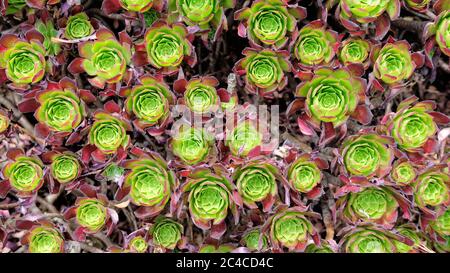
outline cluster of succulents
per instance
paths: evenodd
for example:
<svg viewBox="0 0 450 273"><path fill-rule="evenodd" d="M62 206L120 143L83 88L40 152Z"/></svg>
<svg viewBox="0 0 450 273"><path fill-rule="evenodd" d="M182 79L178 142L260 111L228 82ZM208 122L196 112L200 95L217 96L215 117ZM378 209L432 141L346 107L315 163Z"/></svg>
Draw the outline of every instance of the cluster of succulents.
<svg viewBox="0 0 450 273"><path fill-rule="evenodd" d="M348 0L307 1L285 0L148 0L58 1L0 0L1 23L0 52L0 252L60 253L77 251L74 241L81 252L187 252L210 253L244 252L387 253L450 252L450 119L449 114L450 0L386 0L370 1ZM271 121L263 119L264 113L250 111L257 106L267 106Z"/></svg>

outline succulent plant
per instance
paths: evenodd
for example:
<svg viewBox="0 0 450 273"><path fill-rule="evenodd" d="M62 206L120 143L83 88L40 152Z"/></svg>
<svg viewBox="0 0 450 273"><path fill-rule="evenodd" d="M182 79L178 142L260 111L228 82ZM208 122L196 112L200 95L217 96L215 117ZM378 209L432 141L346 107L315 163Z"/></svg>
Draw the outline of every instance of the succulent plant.
<svg viewBox="0 0 450 273"><path fill-rule="evenodd" d="M126 94L127 98L125 102L127 112L133 115L138 119L133 122L139 128L144 129L148 127L157 125L162 126L167 123L170 116L170 105L175 104L175 99L168 86L163 81L151 76L144 76L140 78L141 85L136 85L131 89L127 89Z"/></svg>
<svg viewBox="0 0 450 273"><path fill-rule="evenodd" d="M221 33L222 29L227 29L228 27L224 12L226 9L233 8L235 4L236 0L168 0L168 7L169 21L177 21L179 17L189 26L198 26L203 37L205 37L209 30L214 36L214 40ZM206 41L208 39L202 38Z"/></svg>
<svg viewBox="0 0 450 273"><path fill-rule="evenodd" d="M285 247L291 250L302 251L305 249L308 242L313 236L316 236L316 229L307 217L310 213L299 210L296 206L282 211L280 211L270 218L266 224L266 225L270 225L270 231L269 236L272 247L281 248Z"/></svg>
<svg viewBox="0 0 450 273"><path fill-rule="evenodd" d="M273 92L283 90L287 83L287 77L285 76L285 72L291 72L291 65L288 59L289 55L287 51L275 51L268 49L259 50L254 48L247 48L242 51L245 57L236 63L233 69L239 75L245 75L245 89L251 93L258 93L264 96L271 96Z"/></svg>
<svg viewBox="0 0 450 273"><path fill-rule="evenodd" d="M171 141L172 151L182 162L188 165L195 165L207 159L212 149L213 138L209 133L202 129L198 129L194 127L183 125L178 129L176 134L173 137Z"/></svg>
<svg viewBox="0 0 450 273"><path fill-rule="evenodd" d="M73 181L79 177L81 173L82 168L75 154L69 152L58 154L53 156L51 165L50 166L50 170L52 177L60 183L65 184Z"/></svg>
<svg viewBox="0 0 450 273"><path fill-rule="evenodd" d="M8 180L11 187L18 195L23 196L29 196L37 192L42 186L44 181L43 176L44 176L43 165L42 161L37 157L31 157L23 155L19 155L13 160L7 163L4 167L2 172L4 177Z"/></svg>
<svg viewBox="0 0 450 273"><path fill-rule="evenodd" d="M449 185L450 181L450 176L443 171L435 168L431 168L419 174L416 180L413 184L415 205L420 208L426 210L426 206L434 207L449 203L450 201Z"/></svg>
<svg viewBox="0 0 450 273"><path fill-rule="evenodd" d="M166 249L171 249L171 250L175 249L177 245L180 241L182 237L183 233L183 226L179 223L169 218L160 217L156 220L154 225L150 228L149 232L153 240L153 244L156 246L162 247Z"/></svg>
<svg viewBox="0 0 450 273"><path fill-rule="evenodd" d="M398 253L414 253L418 252L419 246L422 243L423 239L422 239L420 234L417 230L417 228L410 224L404 224L394 229L399 233L397 234L399 234L403 236L412 241L413 241L413 244L411 245L395 240L393 242L396 247Z"/></svg>
<svg viewBox="0 0 450 273"><path fill-rule="evenodd" d="M295 42L291 45L293 54L298 61L301 67L307 68L322 65L330 64L336 53L336 48L338 41L338 37L336 32L326 29L325 24L320 20L316 20L303 27L293 38Z"/></svg>
<svg viewBox="0 0 450 273"><path fill-rule="evenodd" d="M5 15L15 14L16 13L24 8L27 4L27 0L8 0L7 3L7 8L5 12Z"/></svg>
<svg viewBox="0 0 450 273"><path fill-rule="evenodd" d="M373 71L375 78L389 85L401 84L404 80L408 80L411 76L416 68L421 66L421 62L418 61L419 57L418 53L411 54L410 50L410 46L408 42L404 40L398 41L389 40L382 48L380 45L374 47L371 53L371 60L373 64Z"/></svg>
<svg viewBox="0 0 450 273"><path fill-rule="evenodd" d="M217 111L220 106L220 100L217 91L216 87L219 83L217 79L213 77L206 76L199 78L194 78L190 80L185 84L184 88L184 104L195 114L205 114Z"/></svg>
<svg viewBox="0 0 450 273"><path fill-rule="evenodd" d="M250 250L253 251L263 251L267 249L269 245L268 244L268 240L267 236L263 233L262 234L260 228L256 228L249 231L244 235L242 237L243 244Z"/></svg>
<svg viewBox="0 0 450 273"><path fill-rule="evenodd" d="M60 82L50 86L45 91L37 93L36 100L38 101L39 105L35 113L36 119L47 127L52 131L59 132L71 132L81 124L87 114L83 100L79 96L78 90L74 82L66 78Z"/></svg>
<svg viewBox="0 0 450 273"><path fill-rule="evenodd" d="M81 12L69 17L67 21L65 30L64 34L67 39L71 39L72 40L84 38L89 36L93 34L94 33L94 29L90 21L88 16L83 12Z"/></svg>
<svg viewBox="0 0 450 273"><path fill-rule="evenodd" d="M103 89L106 83L111 84L117 83L121 81L126 73L127 67L131 61L131 39L124 38L125 35L121 35L121 41L117 40L113 32L105 28L100 28L96 33L97 41L92 41L82 42L78 47L80 57L72 61L68 68L71 73L74 74L84 72L93 77L88 80L94 86L98 88Z"/></svg>
<svg viewBox="0 0 450 273"><path fill-rule="evenodd" d="M431 102L417 102L418 98L414 96L403 101L397 108L397 112L386 123L388 131L394 138L399 147L407 151L414 152L423 149L427 152L433 148L433 138L438 129L436 123L445 124L450 122L450 118L438 112L434 112L435 104Z"/></svg>
<svg viewBox="0 0 450 273"><path fill-rule="evenodd" d="M340 243L341 247L341 251L347 253L393 253L398 252L394 243L394 240L388 232L372 227L359 227L353 229L347 233L343 236Z"/></svg>
<svg viewBox="0 0 450 273"><path fill-rule="evenodd" d="M142 64L150 63L155 68L161 71L161 73L170 75L177 72L184 59L189 65L194 66L196 62L195 52L191 44L188 32L184 25L177 23L170 25L161 20L157 20L146 32L143 44L136 45L135 63Z"/></svg>
<svg viewBox="0 0 450 273"><path fill-rule="evenodd" d="M124 163L124 168L131 170L126 174L121 195L129 194L131 202L139 206L147 207L146 213L141 216L149 217L160 213L168 202L175 184L175 177L172 171L169 170L166 162L156 153L149 153L143 155L136 159L129 160ZM136 211L137 216L142 215Z"/></svg>
<svg viewBox="0 0 450 273"><path fill-rule="evenodd" d="M406 0L404 1L407 6L414 10L416 10L420 12L424 12L427 10L429 3L430 5L431 0Z"/></svg>
<svg viewBox="0 0 450 273"><path fill-rule="evenodd" d="M234 246L225 244L217 246L208 244L207 245L203 245L198 251L198 253L228 253L232 252L235 248Z"/></svg>
<svg viewBox="0 0 450 273"><path fill-rule="evenodd" d="M216 234L210 235L214 238L220 238L226 230L226 227L224 221L226 219L229 209L236 217L237 213L236 197L233 193L235 190L234 186L228 179L223 176L224 174L216 170L217 174L207 169L198 169L191 174L186 182L181 188L182 192L188 193L187 199L190 215L192 220L197 227L206 230L212 228Z"/></svg>
<svg viewBox="0 0 450 273"><path fill-rule="evenodd" d="M262 145L263 136L258 127L255 121L251 120L244 120L237 123L237 125L232 128L230 132L225 139L225 143L229 148L234 156L238 156L243 157L247 156L252 150Z"/></svg>
<svg viewBox="0 0 450 273"><path fill-rule="evenodd" d="M397 194L394 193L393 189L386 187L378 187L374 186L361 189L361 191L348 193L348 194L337 201L336 206L342 206L342 217L351 223L356 224L359 222L373 222L388 227L392 227L395 223L397 219L399 204L397 200Z"/></svg>
<svg viewBox="0 0 450 273"><path fill-rule="evenodd" d="M323 175L321 170L328 167L328 165L325 161L310 154L304 154L299 156L296 160L289 165L287 172L287 179L292 190L302 193L308 193L312 191L319 186L322 179Z"/></svg>
<svg viewBox="0 0 450 273"><path fill-rule="evenodd" d="M51 20L41 21L43 20L38 20L35 24L35 28L43 37L43 45L48 55L54 56L58 55L61 51L62 49L60 44L53 42L52 38L56 38L58 34L58 31L56 30L54 25Z"/></svg>
<svg viewBox="0 0 450 273"><path fill-rule="evenodd" d="M437 216L435 220L431 222L431 226L435 232L444 237L446 236L450 236L450 208L447 208L442 210Z"/></svg>
<svg viewBox="0 0 450 273"><path fill-rule="evenodd" d="M437 251L439 253L446 253L450 252L450 236L445 236L442 241L435 241L434 243L434 247Z"/></svg>
<svg viewBox="0 0 450 273"><path fill-rule="evenodd" d="M110 114L103 112L99 112L94 115L95 121L90 129L89 136L89 143L95 145L102 153L107 154L112 154L116 152L119 148L125 149L128 145L130 141L130 137L126 132L130 130L130 126L123 120Z"/></svg>
<svg viewBox="0 0 450 273"><path fill-rule="evenodd" d="M60 253L64 252L64 239L60 232L56 229L49 226L43 225L41 226L37 226L31 229L27 235L28 249L30 253Z"/></svg>
<svg viewBox="0 0 450 273"><path fill-rule="evenodd" d="M343 164L347 172L351 175L371 178L375 176L381 178L387 175L391 169L391 164L393 160L393 152L390 146L392 144L392 140L384 136L380 136L372 133L356 135L347 138L343 143L341 147L341 153L343 160Z"/></svg>
<svg viewBox="0 0 450 273"><path fill-rule="evenodd" d="M260 159L262 160L254 160L250 161L244 165L238 167L233 175L233 180L234 180L238 191L242 199L244 204L250 208L257 208L256 202L262 202L264 211L268 211L274 203L278 192L277 180L277 176L279 176L279 170L271 161Z"/></svg>
<svg viewBox="0 0 450 273"><path fill-rule="evenodd" d="M321 68L316 71L314 77L310 80L304 82L297 86L296 97L305 98L305 109L307 116L307 123L316 128L320 128L320 122L331 122L335 128L345 123L350 116L364 124L369 123L372 116L369 109L365 104L365 95L366 83L363 79L356 77L349 71L345 69L332 70L328 68Z"/></svg>
<svg viewBox="0 0 450 273"><path fill-rule="evenodd" d="M303 19L306 15L306 10L303 8L291 5L288 6L287 3L281 0L264 0L254 2L251 7L244 8L236 12L234 18L242 21L238 28L239 34L242 37L248 37L253 44L261 44L277 48L281 48L285 46L289 39L289 34L296 30L296 20Z"/></svg>
<svg viewBox="0 0 450 273"><path fill-rule="evenodd" d="M369 57L372 45L369 41L364 39L351 37L342 42L339 49L338 54L339 59L341 63L345 65L354 64L362 64L368 66Z"/></svg>
<svg viewBox="0 0 450 273"><path fill-rule="evenodd" d="M146 240L141 236L137 236L130 240L129 245L129 250L132 252L140 253L144 253L146 252L148 248L148 244Z"/></svg>
<svg viewBox="0 0 450 273"><path fill-rule="evenodd" d="M46 61L46 53L45 49L40 41L35 39L28 41L20 39L17 36L9 34L4 34L0 39L0 69L4 70L6 74L6 77L16 85L20 86L37 83L42 80L45 74L47 62Z"/></svg>
<svg viewBox="0 0 450 273"><path fill-rule="evenodd" d="M391 179L398 185L402 186L411 184L415 179L418 176L414 167L405 157L394 162L392 166L392 170L390 174Z"/></svg>
<svg viewBox="0 0 450 273"><path fill-rule="evenodd" d="M95 198L84 198L86 199L81 199L77 202L76 207L76 220L78 224L90 233L95 233L101 230L105 226L108 219L108 214L107 210L103 201Z"/></svg>
<svg viewBox="0 0 450 273"><path fill-rule="evenodd" d="M123 8L129 11L140 12L142 13L148 11L153 5L154 0L119 0L119 2L122 7Z"/></svg>

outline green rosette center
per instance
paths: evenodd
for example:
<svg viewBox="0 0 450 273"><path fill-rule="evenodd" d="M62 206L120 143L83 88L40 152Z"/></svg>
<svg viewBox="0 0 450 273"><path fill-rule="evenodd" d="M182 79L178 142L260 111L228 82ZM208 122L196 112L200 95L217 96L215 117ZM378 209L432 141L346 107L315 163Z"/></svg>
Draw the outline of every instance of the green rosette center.
<svg viewBox="0 0 450 273"><path fill-rule="evenodd" d="M30 235L29 252L32 253L58 253L62 252L64 241L62 237L58 231L52 228L48 227L38 227L32 230Z"/></svg>
<svg viewBox="0 0 450 273"><path fill-rule="evenodd" d="M211 142L210 136L205 132L201 130L193 128L180 128L177 135L174 136L172 144L173 153L183 161L189 165L193 165L198 163L202 161L208 156L211 146L210 144Z"/></svg>
<svg viewBox="0 0 450 273"><path fill-rule="evenodd" d="M67 183L72 181L78 177L79 172L81 168L79 161L74 156L68 155L58 155L53 161L51 165L51 174L58 182L63 183Z"/></svg>
<svg viewBox="0 0 450 273"><path fill-rule="evenodd" d="M107 210L105 206L99 201L95 199L84 199L79 202L76 212L76 218L78 222L81 226L86 228L92 232L96 232L100 230L106 224L107 214Z"/></svg>

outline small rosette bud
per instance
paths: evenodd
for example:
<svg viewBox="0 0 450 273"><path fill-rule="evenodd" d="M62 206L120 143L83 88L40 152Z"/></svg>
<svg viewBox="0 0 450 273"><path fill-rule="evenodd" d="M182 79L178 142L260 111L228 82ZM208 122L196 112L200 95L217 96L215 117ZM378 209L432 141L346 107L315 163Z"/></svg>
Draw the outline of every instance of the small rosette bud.
<svg viewBox="0 0 450 273"><path fill-rule="evenodd" d="M431 169L424 172L417 177L416 182L413 183L415 205L420 208L426 210L426 206L435 207L445 204L448 205L450 201L450 176L446 173L442 171L438 170Z"/></svg>
<svg viewBox="0 0 450 273"><path fill-rule="evenodd" d="M396 253L396 248L394 242L394 240L388 232L378 229L370 227L359 227L353 229L347 233L343 236L340 243L341 247L341 251L345 253Z"/></svg>
<svg viewBox="0 0 450 273"><path fill-rule="evenodd" d="M246 90L252 93L259 93L264 96L270 96L273 92L282 90L287 85L287 79L285 72L291 72L291 65L288 59L289 55L287 51L275 51L268 49L259 50L252 48L247 48L242 52L246 57L237 62L233 70L239 75L245 75Z"/></svg>
<svg viewBox="0 0 450 273"><path fill-rule="evenodd" d="M95 145L99 150L105 154L111 154L116 152L120 147L125 148L129 145L130 138L126 131L130 129L128 124L124 121L109 114L100 112L94 115L95 121L90 129L89 136L89 143Z"/></svg>
<svg viewBox="0 0 450 273"><path fill-rule="evenodd" d="M168 218L161 217L155 220L155 224L150 228L149 232L152 238L153 244L158 247L160 247L171 250L175 249L177 245L180 241L182 237L183 231L183 226L179 223L173 220Z"/></svg>
<svg viewBox="0 0 450 273"><path fill-rule="evenodd" d="M145 76L140 78L141 84L133 87L130 91L125 102L126 106L127 112L134 115L138 120L134 122L142 129L151 126L164 124L163 123L167 120L170 115L170 105L174 105L174 96L167 85L162 81L150 76Z"/></svg>
<svg viewBox="0 0 450 273"><path fill-rule="evenodd" d="M195 165L206 160L212 148L213 140L212 135L205 131L205 130L187 126L181 126L173 137L171 141L172 151L183 163L190 165Z"/></svg>
<svg viewBox="0 0 450 273"><path fill-rule="evenodd" d="M79 225L84 228L91 233L95 233L101 230L105 226L108 219L108 213L106 208L102 201L94 198L84 198L86 199L81 199L77 202L76 209L76 220Z"/></svg>
<svg viewBox="0 0 450 273"><path fill-rule="evenodd" d="M230 132L226 137L225 143L229 148L234 156L238 156L243 157L248 155L250 151L257 147L262 145L263 138L262 131L261 133L255 121L249 120L245 120L238 123Z"/></svg>
<svg viewBox="0 0 450 273"><path fill-rule="evenodd" d="M379 178L383 177L388 174L391 169L391 164L394 156L391 147L392 142L390 139L383 136L379 136L374 134L365 134L361 135L349 136L346 141L342 144L341 150L341 154L343 158L343 164L346 170L350 175L368 177L366 178L371 178L375 176Z"/></svg>
<svg viewBox="0 0 450 273"><path fill-rule="evenodd" d="M277 181L277 177L279 174L279 170L274 165L274 164L268 161L258 160L253 160L241 167L237 168L233 176L237 189L244 203L251 208L257 208L256 202L262 202L265 211L269 210L275 201L276 196L278 192Z"/></svg>
<svg viewBox="0 0 450 273"><path fill-rule="evenodd" d="M90 21L89 22L89 17L84 13L83 12L72 16L70 16L67 22L64 34L67 39L71 39L72 40L84 38L93 34L94 33L94 29Z"/></svg>
<svg viewBox="0 0 450 273"><path fill-rule="evenodd" d="M335 48L338 41L338 37L336 32L326 29L324 24L321 20L317 20L303 27L299 32L292 49L295 57L300 62L300 66L308 67L329 64L335 56Z"/></svg>
<svg viewBox="0 0 450 273"><path fill-rule="evenodd" d="M50 167L51 174L54 179L63 184L71 182L78 178L81 172L82 168L75 154L69 153L63 153L57 155L53 157Z"/></svg>
<svg viewBox="0 0 450 273"><path fill-rule="evenodd" d="M262 233L261 232L259 228L255 228L246 233L242 238L242 242L249 250L254 251L263 251L267 249L268 247L268 239L266 235Z"/></svg>
<svg viewBox="0 0 450 273"><path fill-rule="evenodd" d="M398 185L403 186L411 184L415 179L417 175L415 169L411 163L406 159L401 159L394 162L390 176L393 181L394 182Z"/></svg>

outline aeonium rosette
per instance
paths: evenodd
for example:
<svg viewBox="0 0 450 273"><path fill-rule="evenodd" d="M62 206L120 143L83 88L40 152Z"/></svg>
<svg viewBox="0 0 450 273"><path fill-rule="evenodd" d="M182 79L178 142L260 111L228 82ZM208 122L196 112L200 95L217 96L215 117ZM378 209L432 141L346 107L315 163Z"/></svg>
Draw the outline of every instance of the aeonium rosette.
<svg viewBox="0 0 450 273"><path fill-rule="evenodd" d="M122 10L126 10L126 19L135 17L139 16L136 14L148 12L152 7L159 12L161 12L166 1L160 0L103 0L101 9L107 14L117 13Z"/></svg>
<svg viewBox="0 0 450 273"><path fill-rule="evenodd" d="M373 44L370 40L366 39L359 38L353 37L349 37L341 43L337 54L340 62L345 66L358 65L362 65L363 68L366 69L369 67L370 61L370 57L369 59L370 54Z"/></svg>
<svg viewBox="0 0 450 273"><path fill-rule="evenodd" d="M388 114L383 120L387 127L387 132L393 137L399 148L412 153L422 152L429 153L433 152L436 147L437 143L435 136L438 130L437 124L444 125L450 123L450 118L444 114L434 111L436 104L431 101L426 101L418 102L418 98L413 96L406 99L399 104L397 108L397 112Z"/></svg>
<svg viewBox="0 0 450 273"><path fill-rule="evenodd" d="M315 218L320 218L320 215L316 213L307 211L302 207L292 207L290 208L280 207L277 213L268 219L263 228L263 232L269 232L269 242L275 252L283 252L283 248L287 248L289 251L302 252L310 241L313 240L315 244L319 244L320 238L315 228L310 219Z"/></svg>
<svg viewBox="0 0 450 273"><path fill-rule="evenodd" d="M307 153L297 156L296 157L292 151L292 156L287 156L286 161L289 165L286 172L286 183L292 192L293 201L298 201L295 195L304 194L310 199L314 199L320 196L322 192L322 188L321 183L323 176L322 170L329 168L328 162L314 154L307 154Z"/></svg>
<svg viewBox="0 0 450 273"><path fill-rule="evenodd" d="M429 168L425 170L419 174L416 180L412 185L414 193L414 199L415 205L425 213L425 216L435 215L434 211L441 206L450 206L450 175L443 169L446 166L438 165Z"/></svg>
<svg viewBox="0 0 450 273"><path fill-rule="evenodd" d="M132 42L130 37L124 32L119 33L119 42L116 38L113 32L105 28L101 28L96 33L97 41L91 41L83 42L78 45L79 57L73 60L68 67L69 72L73 74L78 74L84 72L93 77L88 79L91 85L98 88L103 89L106 84L115 84L121 82L127 74L127 67L131 61L131 48Z"/></svg>
<svg viewBox="0 0 450 273"><path fill-rule="evenodd" d="M200 168L193 171L189 176L186 182L181 186L181 190L184 194L184 198L189 208L190 217L196 226L204 230L211 230L211 237L217 239L221 237L226 232L226 225L225 220L230 210L233 215L235 224L239 219L237 205L242 206L242 201L236 189L235 185L230 182L230 178L227 177L226 170L216 165L214 169L214 174L211 170L204 168Z"/></svg>
<svg viewBox="0 0 450 273"><path fill-rule="evenodd" d="M86 13L82 12L76 14L69 17L67 21L65 30L64 35L66 38L71 40L80 39L87 37L93 34L94 32L94 28L91 23Z"/></svg>
<svg viewBox="0 0 450 273"><path fill-rule="evenodd" d="M315 245L317 244L312 243L307 246L304 252L307 253L337 253L339 252L339 248L337 244L334 240L321 240L320 246Z"/></svg>
<svg viewBox="0 0 450 273"><path fill-rule="evenodd" d="M450 236L450 208L448 207L441 207L437 212L437 213L434 218L429 223L429 227L431 228L431 232L434 236L436 240L440 241L444 238L448 236Z"/></svg>
<svg viewBox="0 0 450 273"><path fill-rule="evenodd" d="M49 164L50 170L46 176L49 183L49 188L51 192L58 192L61 185L69 185L74 186L78 185L80 181L80 177L83 171L83 166L79 159L78 155L70 151L66 150L62 148L56 148L51 151L46 152L42 156L43 161L47 164Z"/></svg>
<svg viewBox="0 0 450 273"><path fill-rule="evenodd" d="M265 97L273 97L274 92L283 90L287 84L287 78L285 73L291 71L291 64L289 61L289 53L283 50L277 51L266 49L261 50L254 48L245 48L243 51L244 58L238 61L235 65L233 69L237 75L245 75L245 87L248 92L253 93L257 93Z"/></svg>
<svg viewBox="0 0 450 273"><path fill-rule="evenodd" d="M232 156L237 157L252 157L261 153L263 143L264 139L264 133L266 129L263 124L261 124L256 120L248 118L246 119L238 120L231 126L227 129L225 139L225 145L230 149Z"/></svg>
<svg viewBox="0 0 450 273"><path fill-rule="evenodd" d="M432 0L406 0L402 3L404 4L408 7L414 10L421 12L426 12L431 1Z"/></svg>
<svg viewBox="0 0 450 273"><path fill-rule="evenodd" d="M55 227L52 223L45 221L40 221L34 222L26 221L19 220L17 225L21 229L25 229L27 230L26 234L22 237L21 242L24 245L28 245L28 253L63 253L65 249L64 248L65 243L64 238L60 230Z"/></svg>
<svg viewBox="0 0 450 273"><path fill-rule="evenodd" d="M261 232L261 228L257 227L247 231L242 237L241 244L251 251L259 251L257 252L265 251L268 249L269 245L269 241L267 235Z"/></svg>
<svg viewBox="0 0 450 273"><path fill-rule="evenodd" d="M241 197L244 204L251 209L256 209L259 207L255 204L260 201L263 207L263 211L267 212L270 211L277 198L278 192L278 187L277 182L280 178L280 171L271 160L263 158L255 158L241 166L238 166L234 172L233 177L238 192Z"/></svg>
<svg viewBox="0 0 450 273"><path fill-rule="evenodd" d="M399 253L419 253L421 248L420 249L421 245L425 245L426 244L426 240L425 240L423 235L414 224L410 223L406 223L395 228L395 232L404 237L412 241L413 243L412 245L396 240L393 241L397 249L398 254Z"/></svg>
<svg viewBox="0 0 450 273"><path fill-rule="evenodd" d="M436 1L433 7L437 16L434 22L431 22L426 25L424 31L424 38L427 40L425 46L425 51L427 59L427 65L433 68L433 63L432 58L435 54L437 48L436 43L441 52L450 57L450 36L449 32L450 24L450 3L446 0L440 0Z"/></svg>
<svg viewBox="0 0 450 273"><path fill-rule="evenodd" d="M397 221L399 208L402 209L404 218L410 218L409 205L409 201L393 188L385 186L378 186L368 185L361 187L354 186L348 191L340 191L335 197L340 197L337 202L336 205L339 215L346 221L355 225L363 223L374 223L389 229L393 227ZM341 197L340 196L345 192L347 192L345 195Z"/></svg>
<svg viewBox="0 0 450 273"><path fill-rule="evenodd" d="M87 184L82 184L78 189L85 196L78 197L74 205L66 209L63 214L65 220L75 219L77 226L73 233L74 240L83 241L86 239L86 235L99 233L106 228L106 236L110 235L115 225L118 221L118 214L114 209L110 207L111 205L106 195L99 193L97 188Z"/></svg>
<svg viewBox="0 0 450 273"><path fill-rule="evenodd" d="M124 234L123 242L122 247L114 246L108 248L109 251L113 253L145 253L149 250L149 246L148 239L149 241L148 230L145 228L141 228L137 230L136 230L131 233L126 235Z"/></svg>
<svg viewBox="0 0 450 273"><path fill-rule="evenodd" d="M288 115L300 109L304 109L306 111L300 115L297 120L298 125L301 132L306 135L315 135L315 131L322 131L321 135L320 144L324 145L331 141L336 135L335 128L344 125L350 117L358 121L363 124L368 124L372 119L372 114L369 108L366 104L366 81L359 77L354 75L353 72L345 68L334 70L327 68L321 68L313 72L316 74L309 80L303 82L297 86L296 95L299 98L292 102L287 111ZM346 130L345 127L340 129Z"/></svg>
<svg viewBox="0 0 450 273"><path fill-rule="evenodd" d="M417 171L410 161L410 160L404 157L397 160L393 163L392 168L390 175L390 179L397 185L400 186L405 186L409 185L416 179L417 175Z"/></svg>
<svg viewBox="0 0 450 273"><path fill-rule="evenodd" d="M170 146L173 153L181 162L183 164L191 166L196 165L202 162L208 161L213 159L214 151L214 136L205 129L201 128L192 127L186 124L183 124L177 128L175 128L175 132L170 141Z"/></svg>
<svg viewBox="0 0 450 273"><path fill-rule="evenodd" d="M287 43L289 39L289 34L295 31L297 21L306 18L306 10L305 8L292 5L288 5L286 1L278 0L261 0L253 3L251 7L243 8L235 13L234 18L242 21L238 27L238 34L242 37L248 36L252 44L260 44L268 46L272 46L277 49L284 47Z"/></svg>
<svg viewBox="0 0 450 273"><path fill-rule="evenodd" d="M173 191L177 185L177 182L174 173L169 169L167 164L163 158L158 154L154 152L146 152L137 148L133 148L130 153L138 157L137 158L125 161L123 165L127 171L125 177L124 183L116 194L116 199L122 201L126 197L134 204L141 207L134 212L138 218L149 218L158 215L165 207L168 202Z"/></svg>
<svg viewBox="0 0 450 273"><path fill-rule="evenodd" d="M128 113L136 118L133 123L137 129L144 130L153 135L159 135L163 133L169 122L171 117L170 112L170 106L175 103L175 98L168 85L161 79L151 76L142 76L139 80L141 84L133 86L131 89L124 89L121 93L121 95L126 96L125 106Z"/></svg>
<svg viewBox="0 0 450 273"><path fill-rule="evenodd" d="M25 198L35 195L42 186L44 182L44 165L39 157L35 156L27 156L22 150L16 149L10 149L6 155L9 160L4 166L2 170L2 175L4 179L0 184L0 197L5 197L11 189L17 196Z"/></svg>
<svg viewBox="0 0 450 273"><path fill-rule="evenodd" d="M213 113L219 110L221 105L220 97L218 93L217 86L219 85L219 81L215 77L211 76L203 76L201 77L194 77L187 81L184 77L180 77L175 81L174 85L174 89L178 94L183 94L183 98L179 98L178 104L184 105L195 115L201 115L206 121L208 118L208 114ZM225 92L222 89L221 92Z"/></svg>
<svg viewBox="0 0 450 273"><path fill-rule="evenodd" d="M180 17L188 26L198 26L201 35L203 40L206 41L209 35L208 32L212 32L214 36L214 41L221 34L222 30L227 30L228 28L227 21L224 13L226 9L233 8L236 2L235 0L168 0L168 12L169 14L168 19L171 23L177 21Z"/></svg>
<svg viewBox="0 0 450 273"><path fill-rule="evenodd" d="M371 52L370 57L373 68L373 75L376 79L373 79L373 84L376 89L384 90L380 82L380 81L390 86L395 87L399 86L411 77L415 69L423 66L425 60L423 55L417 52L411 53L410 48L410 44L405 40L396 41L390 36L387 41L383 46L379 45L374 46Z"/></svg>
<svg viewBox="0 0 450 273"><path fill-rule="evenodd" d="M361 132L361 133L347 137L346 139L342 144L340 150L341 172L346 174L354 179L363 180L374 178L374 177L379 179L385 177L390 171L392 167L391 164L394 158L393 147L392 149L393 140L389 137L367 132ZM346 180L342 175L342 179Z"/></svg>
<svg viewBox="0 0 450 273"><path fill-rule="evenodd" d="M183 225L179 223L172 219L161 216L156 219L154 224L150 227L149 232L152 244L157 248L165 249L170 250L174 250L177 246L181 246L183 242L183 237L184 229Z"/></svg>
<svg viewBox="0 0 450 273"><path fill-rule="evenodd" d="M320 65L329 65L335 56L339 43L339 38L336 32L328 29L323 21L319 20L315 20L293 34L292 41L290 45L290 49L296 59L301 70L310 70L310 69Z"/></svg>
<svg viewBox="0 0 450 273"><path fill-rule="evenodd" d="M90 151L94 159L101 162L105 162L105 156L117 154L117 157L121 158L126 156L125 151L130 143L130 137L127 133L127 131L131 131L131 126L127 120L116 113L110 113L102 111L97 111L94 115L94 121L89 131L88 140L90 145L84 147L85 151Z"/></svg>
<svg viewBox="0 0 450 273"><path fill-rule="evenodd" d="M398 18L400 14L401 5L399 0L382 0L372 1L350 0L341 0L337 9L336 10L336 16L344 27L351 33L355 35L360 35L368 32L369 27L366 25L369 23L374 23L375 27L375 38L378 40L382 39L390 29L390 21Z"/></svg>
<svg viewBox="0 0 450 273"><path fill-rule="evenodd" d="M26 40L21 39L15 35L9 34L4 34L0 39L0 73L5 74L7 79L13 83L13 87L19 90L24 90L30 84L35 84L42 80L45 74L47 65L46 58L46 52L43 46L43 40L41 36L31 35L25 35Z"/></svg>
<svg viewBox="0 0 450 273"><path fill-rule="evenodd" d="M136 52L132 59L136 66L142 66L147 64L151 64L155 68L165 75L173 75L178 71L183 61L183 60L192 67L196 64L197 60L191 41L193 40L193 36L189 34L185 26L179 23L175 23L170 25L164 21L160 20L153 23L151 27L146 32L143 42L135 46Z"/></svg>
<svg viewBox="0 0 450 273"><path fill-rule="evenodd" d="M339 244L342 253L397 253L396 241L405 242L408 244L413 244L413 242L403 236L395 234L386 230L375 227L375 226L368 225L366 226L342 228L341 233L344 233Z"/></svg>

